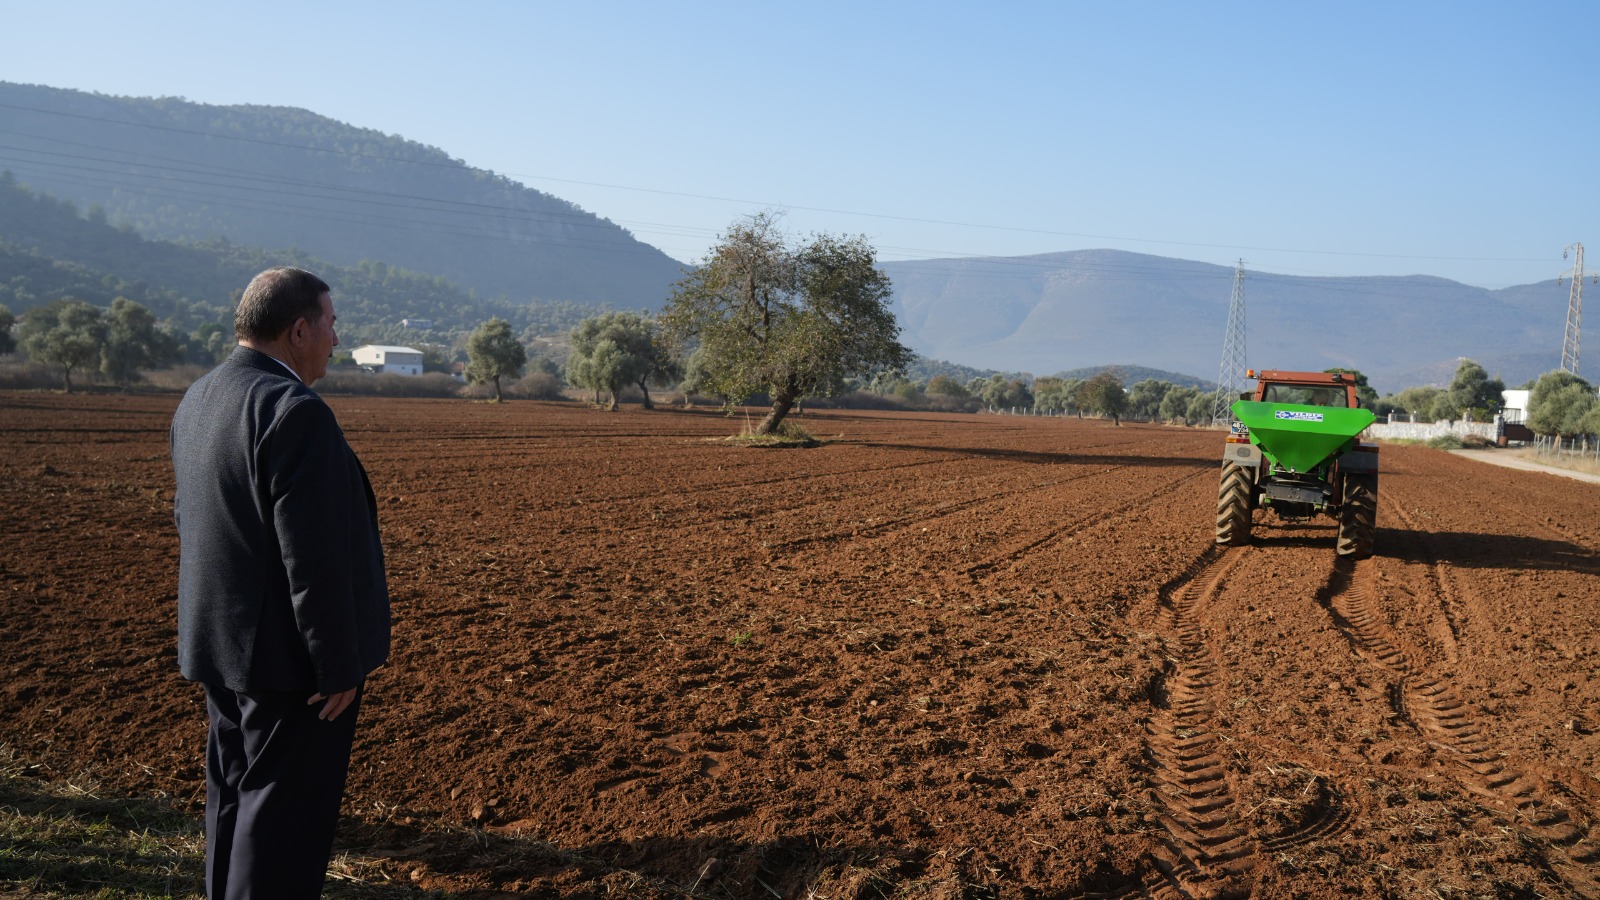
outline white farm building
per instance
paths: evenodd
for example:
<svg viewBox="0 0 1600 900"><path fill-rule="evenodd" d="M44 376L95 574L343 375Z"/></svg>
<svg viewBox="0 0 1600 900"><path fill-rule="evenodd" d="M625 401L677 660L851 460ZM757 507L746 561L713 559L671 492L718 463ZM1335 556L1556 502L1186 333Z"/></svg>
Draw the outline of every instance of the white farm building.
<svg viewBox="0 0 1600 900"><path fill-rule="evenodd" d="M423 375L423 352L413 348L401 346L366 345L355 349L352 353L353 360L359 367L376 374L390 373L411 376Z"/></svg>

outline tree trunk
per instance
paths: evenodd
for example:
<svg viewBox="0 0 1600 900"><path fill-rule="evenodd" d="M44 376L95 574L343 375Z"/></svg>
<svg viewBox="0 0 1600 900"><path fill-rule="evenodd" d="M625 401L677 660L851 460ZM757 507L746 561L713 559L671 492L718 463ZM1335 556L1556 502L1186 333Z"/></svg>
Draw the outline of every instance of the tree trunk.
<svg viewBox="0 0 1600 900"><path fill-rule="evenodd" d="M774 394L772 406L768 414L756 428L755 433L761 435L767 435L775 433L783 420L795 404L796 398L792 392L785 391Z"/></svg>
<svg viewBox="0 0 1600 900"><path fill-rule="evenodd" d="M501 386L499 376L495 376L493 379L494 391L494 401L492 402L498 403L502 402Z"/></svg>
<svg viewBox="0 0 1600 900"><path fill-rule="evenodd" d="M618 391L612 389L609 393L609 401L606 410L614 412L619 409Z"/></svg>
<svg viewBox="0 0 1600 900"><path fill-rule="evenodd" d="M638 384L643 395L643 400L642 407L647 410L653 409L654 405L649 393L647 384L647 380L641 380Z"/></svg>

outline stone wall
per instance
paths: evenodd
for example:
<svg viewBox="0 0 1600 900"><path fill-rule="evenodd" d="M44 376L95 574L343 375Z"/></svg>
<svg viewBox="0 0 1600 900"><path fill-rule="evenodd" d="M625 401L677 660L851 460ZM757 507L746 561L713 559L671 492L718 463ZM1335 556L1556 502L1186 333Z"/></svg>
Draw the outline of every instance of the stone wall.
<svg viewBox="0 0 1600 900"><path fill-rule="evenodd" d="M1425 441L1435 437L1451 435L1463 438L1474 434L1494 442L1497 436L1497 426L1493 423L1476 423L1458 420L1429 423L1395 422L1388 424L1372 424L1365 433L1369 438L1376 441L1391 440L1412 440Z"/></svg>

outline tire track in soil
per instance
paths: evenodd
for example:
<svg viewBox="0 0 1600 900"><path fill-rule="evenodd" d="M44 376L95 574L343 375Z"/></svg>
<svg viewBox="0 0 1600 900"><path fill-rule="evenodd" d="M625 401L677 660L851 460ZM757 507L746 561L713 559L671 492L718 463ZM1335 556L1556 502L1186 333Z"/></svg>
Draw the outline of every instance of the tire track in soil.
<svg viewBox="0 0 1600 900"><path fill-rule="evenodd" d="M1385 504L1384 510L1393 516L1406 531L1417 538L1417 544L1425 565L1425 578L1436 599L1447 630L1433 635L1441 643L1447 661L1453 663L1458 660L1461 631L1456 611L1467 609L1453 579L1441 564L1432 549L1422 537L1426 529L1419 528L1414 518L1405 512L1398 502Z"/></svg>
<svg viewBox="0 0 1600 900"><path fill-rule="evenodd" d="M1175 646L1154 691L1156 712L1146 727L1146 750L1153 767L1151 795L1159 821L1168 833L1164 852L1154 862L1167 880L1151 892L1185 898L1248 896L1254 884L1256 847L1239 825L1236 798L1212 723L1215 710L1210 695L1217 682L1217 664L1199 616L1222 592L1231 574L1244 563L1250 548L1229 552L1213 544L1182 573L1157 591L1166 632Z"/></svg>
<svg viewBox="0 0 1600 900"><path fill-rule="evenodd" d="M963 500L946 503L932 509L913 509L905 514L875 522L871 525L821 531L791 540L772 544L772 551L791 551L823 543L830 543L844 539L861 539L882 535L917 524L951 516L973 509L1023 496L1027 496L1085 479L1098 477L1136 467L1131 464L1101 468L1091 472L1083 472L1044 483L1035 482L1024 487L992 492ZM975 569L991 567L1047 541L1047 537L1033 542L1023 550L1010 552L993 562L982 562L960 571L966 575ZM1083 521L1101 518L1115 513L1100 513ZM1077 526L1052 532L1052 536Z"/></svg>
<svg viewBox="0 0 1600 900"><path fill-rule="evenodd" d="M1514 767L1494 746L1492 729L1460 696L1449 677L1433 673L1402 646L1402 638L1392 630L1381 612L1373 585L1377 560L1356 561L1338 560L1326 584L1319 590L1317 598L1360 657L1396 678L1390 691L1395 714L1456 763L1463 787L1509 810L1515 828L1551 848L1553 869L1586 896L1600 896L1600 849L1590 840L1590 828L1574 819L1537 778ZM1434 563L1429 566L1429 581L1442 587L1446 578ZM1390 509L1410 529L1407 517Z"/></svg>
<svg viewBox="0 0 1600 900"><path fill-rule="evenodd" d="M1149 505L1159 498L1177 493L1186 484L1199 478L1213 476L1210 469L1202 469L1170 481L1162 482L1158 488L1143 496L1112 508L1096 511L1059 527L1047 530L1043 535L994 555L989 558L957 570L957 574L971 577L986 576L993 569L1006 563L1013 563L1024 558L1042 546L1115 519ZM1066 481L1079 480L1075 478L1040 487L1054 487Z"/></svg>

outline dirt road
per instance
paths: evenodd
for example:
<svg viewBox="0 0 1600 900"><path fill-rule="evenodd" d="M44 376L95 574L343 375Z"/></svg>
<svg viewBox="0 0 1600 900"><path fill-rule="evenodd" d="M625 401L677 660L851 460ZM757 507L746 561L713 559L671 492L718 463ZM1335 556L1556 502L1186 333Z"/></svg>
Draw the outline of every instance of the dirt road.
<svg viewBox="0 0 1600 900"><path fill-rule="evenodd" d="M1258 521L1254 545L1222 552L1211 544L1219 449L1209 431L1034 418L821 412L804 421L827 445L799 451L746 450L706 440L738 429L714 413L334 397L330 400L377 486L396 615L395 657L372 682L346 808L345 847L389 860L396 879L464 895L786 897L1600 896L1599 679L1600 487L1489 467L1424 447L1384 448L1377 556L1354 565L1335 562L1332 524ZM205 715L197 689L178 680L172 646L176 552L165 432L175 397L0 394L0 652L0 740L57 778L92 769L109 790L199 798Z"/></svg>

